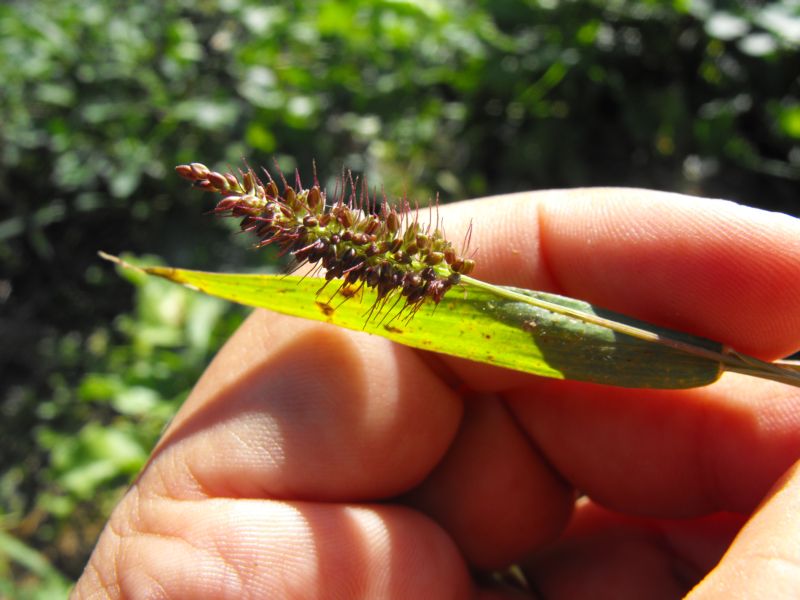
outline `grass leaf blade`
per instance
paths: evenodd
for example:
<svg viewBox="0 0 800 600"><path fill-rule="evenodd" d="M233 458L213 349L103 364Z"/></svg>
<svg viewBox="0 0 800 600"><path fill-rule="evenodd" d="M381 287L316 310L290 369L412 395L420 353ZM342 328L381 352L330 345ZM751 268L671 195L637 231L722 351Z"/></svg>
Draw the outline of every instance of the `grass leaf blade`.
<svg viewBox="0 0 800 600"><path fill-rule="evenodd" d="M230 301L378 335L409 346L548 377L589 381L627 387L684 388L708 384L717 379L721 371L719 362L632 337L601 326L500 296L492 290L475 287L455 288L437 305L425 302L410 320L407 313L388 310L367 321L367 314L375 299L374 292L364 288L344 303L340 295L331 298L338 283L333 282L320 294L323 280L293 276L213 273L163 267L148 267L145 272ZM538 296L591 314L614 315L577 300L536 292ZM704 344L720 351L720 345L703 340ZM104 256L121 264L120 259Z"/></svg>

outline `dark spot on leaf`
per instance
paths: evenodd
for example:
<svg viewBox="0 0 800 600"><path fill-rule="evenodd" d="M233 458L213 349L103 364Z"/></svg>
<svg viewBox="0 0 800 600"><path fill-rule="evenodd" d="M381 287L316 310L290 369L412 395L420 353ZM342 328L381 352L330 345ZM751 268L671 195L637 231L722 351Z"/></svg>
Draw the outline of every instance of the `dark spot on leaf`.
<svg viewBox="0 0 800 600"><path fill-rule="evenodd" d="M323 314L327 317L329 317L333 315L335 311L334 307L327 303L317 301L316 304L320 309Z"/></svg>
<svg viewBox="0 0 800 600"><path fill-rule="evenodd" d="M386 324L388 325L384 325L384 329L389 332L393 333L402 334L403 330L400 329L391 325Z"/></svg>
<svg viewBox="0 0 800 600"><path fill-rule="evenodd" d="M346 298L350 298L354 296L359 288L355 288L357 287L347 285L343 285L339 291L342 296Z"/></svg>

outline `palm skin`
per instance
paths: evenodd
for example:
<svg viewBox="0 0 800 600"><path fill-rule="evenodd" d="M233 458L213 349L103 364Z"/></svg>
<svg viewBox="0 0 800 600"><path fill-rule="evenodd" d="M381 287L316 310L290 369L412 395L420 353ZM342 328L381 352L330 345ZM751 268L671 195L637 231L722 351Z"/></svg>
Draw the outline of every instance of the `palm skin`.
<svg viewBox="0 0 800 600"><path fill-rule="evenodd" d="M480 574L518 563L531 584L530 595L551 599L610 598L793 598L800 587L800 451L800 390L731 374L709 387L680 391L634 390L544 379L397 346L381 338L257 311L216 357L162 438L146 468L113 514L73 595L77 598L526 598L526 594L494 586ZM800 221L726 203L638 190L596 189L519 194L451 205L442 210L448 234L456 241L472 219L478 260L475 276L494 283L552 291L586 300L649 321L715 339L760 358L773 359L800 349Z"/></svg>

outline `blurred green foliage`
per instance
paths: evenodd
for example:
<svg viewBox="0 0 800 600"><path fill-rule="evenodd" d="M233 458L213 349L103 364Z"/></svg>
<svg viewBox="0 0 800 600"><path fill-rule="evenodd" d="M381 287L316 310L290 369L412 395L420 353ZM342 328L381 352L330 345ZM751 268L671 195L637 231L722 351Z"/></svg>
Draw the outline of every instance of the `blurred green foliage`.
<svg viewBox="0 0 800 600"><path fill-rule="evenodd" d="M30 546L0 533L0 581L16 581L18 585L0 584L0 597L47 597L50 592L69 583L49 562L48 557L73 578L79 572L107 516L136 473L140 470L162 430L205 367L213 353L241 322L244 312L219 300L128 270L118 272L135 286L134 310L119 315L110 328L100 323L93 331L45 337L39 345L39 357L60 369L54 369L42 385L16 385L9 390L4 411L22 406L34 411L35 425L28 431L4 431L4 451L16 456L18 461L3 464L0 487L3 510L1 525L25 539ZM129 259L138 264L157 264L162 261L152 258L146 261ZM34 548L44 549L47 556L36 556ZM38 389L49 389L48 396L37 396Z"/></svg>
<svg viewBox="0 0 800 600"><path fill-rule="evenodd" d="M201 214L209 205L170 173L174 164L198 160L217 168L248 161L309 173L313 159L328 187L345 164L388 191L424 200L438 190L445 200L524 189L586 185L634 185L725 197L796 214L800 167L800 7L796 0L761 3L691 1L417 0L142 0L133 4L105 0L11 0L0 4L0 429L4 442L0 476L1 525L14 536L0 538L0 578L15 582L0 595L32 597L77 576L108 511L148 453L162 427L242 312L151 282L134 281L136 292L97 258L96 251L155 253L174 265L222 270L271 268L271 254L250 252L246 240Z"/></svg>

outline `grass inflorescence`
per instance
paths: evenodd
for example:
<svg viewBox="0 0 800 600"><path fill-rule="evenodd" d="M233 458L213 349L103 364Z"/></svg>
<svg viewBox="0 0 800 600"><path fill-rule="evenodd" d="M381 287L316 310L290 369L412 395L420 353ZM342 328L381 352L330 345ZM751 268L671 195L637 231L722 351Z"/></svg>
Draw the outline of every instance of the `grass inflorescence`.
<svg viewBox="0 0 800 600"><path fill-rule="evenodd" d="M426 225L419 223L419 209L412 210L407 200L403 200L398 208L375 196L370 197L366 184L358 185L348 173L342 177L334 200L329 203L325 190L321 189L316 179L310 188L303 188L298 173L293 187L280 174L281 190L268 171L264 170L265 182L250 168L237 174L216 172L199 163L176 166L177 173L200 189L223 195L213 212L219 215L241 218L240 228L258 237L257 247L273 244L296 259L297 267L309 263L324 271L326 282L336 279L343 280L336 292L348 299L364 286L376 290L377 299L368 313L368 318L402 302L400 313L408 309L409 318L429 299L438 304L449 290L474 268L474 260L464 257L469 243L469 233L459 253L446 238L440 227L438 216Z"/></svg>

